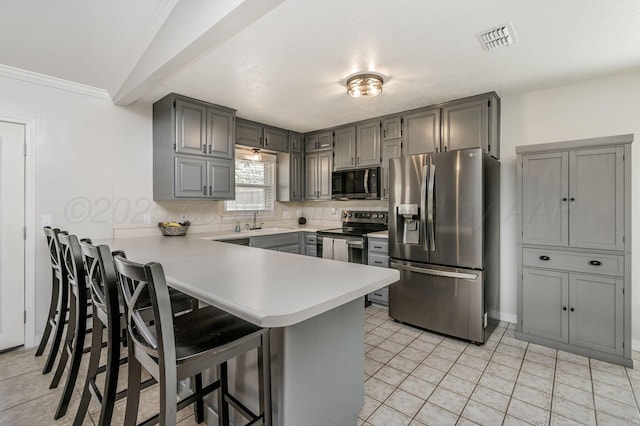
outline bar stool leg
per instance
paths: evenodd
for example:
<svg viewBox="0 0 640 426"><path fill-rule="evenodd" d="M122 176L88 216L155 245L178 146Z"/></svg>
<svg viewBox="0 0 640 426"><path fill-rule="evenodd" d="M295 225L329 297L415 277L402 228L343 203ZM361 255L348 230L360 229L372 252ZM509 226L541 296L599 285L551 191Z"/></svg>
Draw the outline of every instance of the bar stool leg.
<svg viewBox="0 0 640 426"><path fill-rule="evenodd" d="M121 341L120 332L115 326L108 329L106 372L105 384L101 410L98 426L110 425L116 400L117 388L120 364L120 345Z"/></svg>
<svg viewBox="0 0 640 426"><path fill-rule="evenodd" d="M218 391L218 424L222 426L229 426L229 405L226 399L226 395L228 394L228 380L227 363L223 362L217 366L217 373L218 379L220 383L220 387Z"/></svg>
<svg viewBox="0 0 640 426"><path fill-rule="evenodd" d="M76 331L77 321L76 319L78 314L75 301L75 297L69 297L69 314L68 323L62 349L61 357L58 362L58 365L50 386L50 389L57 388L65 369L73 343Z"/></svg>
<svg viewBox="0 0 640 426"><path fill-rule="evenodd" d="M259 385L260 409L263 414L263 422L265 426L272 426L272 412L271 389L271 373L270 334L268 330L262 335L262 343L260 348L258 348L258 357Z"/></svg>
<svg viewBox="0 0 640 426"><path fill-rule="evenodd" d="M56 289L54 283L54 289L51 291L59 291L59 297L57 303L57 319L54 332L54 336L47 359L44 365L42 374L48 374L52 369L59 350L65 328L65 323L69 305L68 294L68 287L65 283L61 288ZM56 280L59 287L60 285L59 280ZM46 341L44 343L46 346Z"/></svg>
<svg viewBox="0 0 640 426"><path fill-rule="evenodd" d="M127 396L124 426L134 426L137 422L138 409L141 389L141 365L134 355L133 344L132 342L128 342L128 379Z"/></svg>
<svg viewBox="0 0 640 426"><path fill-rule="evenodd" d="M71 351L71 360L67 376L59 404L54 417L57 420L65 415L73 392L79 370L84 347L84 339L86 332L87 311L86 306L76 307L74 334Z"/></svg>
<svg viewBox="0 0 640 426"><path fill-rule="evenodd" d="M95 380L98 374L102 344L103 330L102 324L99 320L96 313L96 309L94 306L93 311L93 315L94 321L92 333L92 340L90 358L87 374L79 407L75 416L73 425L78 426L82 425L86 415L91 398L90 386L92 382L95 384Z"/></svg>
<svg viewBox="0 0 640 426"><path fill-rule="evenodd" d="M56 322L56 316L58 304L59 292L59 282L56 277L55 273L52 273L52 292L49 310L45 327L40 343L36 351L35 356L40 356L42 355L50 337L51 332L53 328L53 324L51 324Z"/></svg>
<svg viewBox="0 0 640 426"><path fill-rule="evenodd" d="M195 417L196 423L201 423L204 419L204 403L202 397L195 402ZM202 380L202 374L198 373L195 377L195 392L197 393L203 390Z"/></svg>

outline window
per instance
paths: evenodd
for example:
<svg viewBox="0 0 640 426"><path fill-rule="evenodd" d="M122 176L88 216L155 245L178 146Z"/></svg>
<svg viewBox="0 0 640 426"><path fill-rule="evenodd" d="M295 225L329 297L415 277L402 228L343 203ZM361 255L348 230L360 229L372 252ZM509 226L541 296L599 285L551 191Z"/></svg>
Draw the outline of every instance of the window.
<svg viewBox="0 0 640 426"><path fill-rule="evenodd" d="M251 160L250 156L253 152L242 150L236 150L235 171L235 200L225 201L225 211L241 211L264 210L270 211L274 210L275 174L276 156L269 154L261 153L262 159L258 161Z"/></svg>

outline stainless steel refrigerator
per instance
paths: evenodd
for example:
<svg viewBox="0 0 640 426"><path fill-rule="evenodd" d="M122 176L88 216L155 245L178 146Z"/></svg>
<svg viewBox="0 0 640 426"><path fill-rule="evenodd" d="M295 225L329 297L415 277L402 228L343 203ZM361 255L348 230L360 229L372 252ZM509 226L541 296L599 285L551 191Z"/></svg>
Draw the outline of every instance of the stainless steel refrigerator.
<svg viewBox="0 0 640 426"><path fill-rule="evenodd" d="M475 148L462 150L395 158L390 160L389 179L389 253L391 267L400 270L400 281L391 285L389 291L389 313L394 319L430 330L480 343L486 340L497 323L499 300L500 176L499 161Z"/></svg>

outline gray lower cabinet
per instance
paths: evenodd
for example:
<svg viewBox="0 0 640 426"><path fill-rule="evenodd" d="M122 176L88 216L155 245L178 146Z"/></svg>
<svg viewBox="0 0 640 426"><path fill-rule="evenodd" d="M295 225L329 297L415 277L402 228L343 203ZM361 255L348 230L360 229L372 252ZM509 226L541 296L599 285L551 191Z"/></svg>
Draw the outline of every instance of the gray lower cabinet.
<svg viewBox="0 0 640 426"><path fill-rule="evenodd" d="M175 156L175 199L187 198L196 199L233 199L235 196L235 183L234 166L233 162L228 160L206 159L189 156Z"/></svg>
<svg viewBox="0 0 640 426"><path fill-rule="evenodd" d="M304 232L304 253L308 256L317 257L317 236L315 232Z"/></svg>
<svg viewBox="0 0 640 426"><path fill-rule="evenodd" d="M630 245L631 215L631 146L633 135L615 136L517 147L518 161L519 265L517 338L631 367L631 249Z"/></svg>
<svg viewBox="0 0 640 426"><path fill-rule="evenodd" d="M388 243L388 239L384 238L367 237L368 251L368 265L389 268ZM372 302L385 305L388 305L388 287L385 287L368 294L368 299Z"/></svg>
<svg viewBox="0 0 640 426"><path fill-rule="evenodd" d="M321 151L305 155L305 200L331 200L332 191L331 190L331 176L333 168L333 151Z"/></svg>
<svg viewBox="0 0 640 426"><path fill-rule="evenodd" d="M235 111L221 106L211 104L175 94L170 94L153 104L153 197L155 201L182 199L232 199L234 195L234 123Z"/></svg>
<svg viewBox="0 0 640 426"><path fill-rule="evenodd" d="M250 246L253 247L285 252L300 254L300 244L301 232L292 232L290 233L276 234L272 235L258 236L251 237Z"/></svg>
<svg viewBox="0 0 640 426"><path fill-rule="evenodd" d="M523 268L522 290L523 294L522 319L522 330L529 335L560 342L615 355L622 355L624 338L623 333L624 328L623 279L614 277L580 274L529 268Z"/></svg>

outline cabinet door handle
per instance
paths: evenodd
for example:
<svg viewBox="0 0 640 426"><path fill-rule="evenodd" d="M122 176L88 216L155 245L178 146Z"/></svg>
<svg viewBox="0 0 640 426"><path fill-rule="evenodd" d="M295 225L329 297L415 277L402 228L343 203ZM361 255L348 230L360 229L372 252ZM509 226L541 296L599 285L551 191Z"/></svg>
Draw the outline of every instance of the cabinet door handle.
<svg viewBox="0 0 640 426"><path fill-rule="evenodd" d="M550 259L550 257L545 255L543 255L539 257L539 259L545 261L549 261Z"/></svg>
<svg viewBox="0 0 640 426"><path fill-rule="evenodd" d="M265 138L264 146L266 146L264 147L268 146L268 138Z"/></svg>
<svg viewBox="0 0 640 426"><path fill-rule="evenodd" d="M202 146L203 155L204 154L208 153L207 152L207 146L206 144Z"/></svg>
<svg viewBox="0 0 640 426"><path fill-rule="evenodd" d="M572 197L570 199L571 202L575 201L575 199L576 198Z"/></svg>
<svg viewBox="0 0 640 426"><path fill-rule="evenodd" d="M209 145L208 148L208 154L211 154L212 152L212 145Z"/></svg>
<svg viewBox="0 0 640 426"><path fill-rule="evenodd" d="M566 202L567 200L567 198L565 197L561 199L563 200L561 201Z"/></svg>
<svg viewBox="0 0 640 426"><path fill-rule="evenodd" d="M572 306L570 309L571 312L574 312L575 310Z"/></svg>
<svg viewBox="0 0 640 426"><path fill-rule="evenodd" d="M204 185L203 188L203 195L207 195L207 193L206 189L207 189L206 185Z"/></svg>
<svg viewBox="0 0 640 426"><path fill-rule="evenodd" d="M601 266L603 262L595 260L591 260L590 262L589 260L589 264L593 266Z"/></svg>
<svg viewBox="0 0 640 426"><path fill-rule="evenodd" d="M212 186L209 186L209 194L211 197L212 193Z"/></svg>
<svg viewBox="0 0 640 426"><path fill-rule="evenodd" d="M567 311L567 307L565 306L564 305L562 309L564 310L562 311Z"/></svg>

